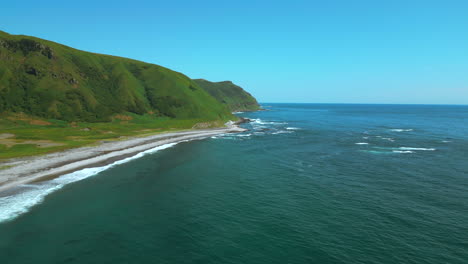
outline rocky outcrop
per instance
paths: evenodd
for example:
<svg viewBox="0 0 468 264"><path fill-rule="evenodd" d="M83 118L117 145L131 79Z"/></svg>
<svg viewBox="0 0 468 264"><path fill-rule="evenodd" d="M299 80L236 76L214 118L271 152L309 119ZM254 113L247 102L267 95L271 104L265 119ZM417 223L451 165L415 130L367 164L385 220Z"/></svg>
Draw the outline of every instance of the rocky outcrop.
<svg viewBox="0 0 468 264"><path fill-rule="evenodd" d="M78 84L79 82L77 79L73 78L72 77L69 81L70 84Z"/></svg>
<svg viewBox="0 0 468 264"><path fill-rule="evenodd" d="M33 67L29 67L26 69L26 73L31 75L38 76L40 73L41 72L37 69Z"/></svg>
<svg viewBox="0 0 468 264"><path fill-rule="evenodd" d="M235 121L235 124L238 125L245 123L249 123L253 121L252 120L247 118L239 117L239 119L236 123Z"/></svg>
<svg viewBox="0 0 468 264"><path fill-rule="evenodd" d="M9 40L0 40L0 47L2 47L6 48L15 52L18 51L22 51L24 55L27 55L32 52L38 52L43 55L50 59L54 58L54 54L53 50L49 47L43 44L33 40L24 38L25 39L20 39L19 41Z"/></svg>

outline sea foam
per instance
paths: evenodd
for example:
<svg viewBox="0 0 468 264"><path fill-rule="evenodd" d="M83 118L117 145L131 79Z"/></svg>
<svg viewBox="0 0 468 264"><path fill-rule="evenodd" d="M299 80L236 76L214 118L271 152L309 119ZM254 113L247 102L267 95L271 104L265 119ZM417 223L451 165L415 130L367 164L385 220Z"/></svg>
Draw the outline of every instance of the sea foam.
<svg viewBox="0 0 468 264"><path fill-rule="evenodd" d="M249 133L246 133L248 134L237 134L234 136L241 137L249 137L253 134Z"/></svg>
<svg viewBox="0 0 468 264"><path fill-rule="evenodd" d="M8 196L0 197L0 223L11 220L29 211L34 206L41 203L46 196L62 188L66 185L75 182L94 176L101 172L117 165L122 164L141 157L145 155L169 148L181 142L171 143L163 145L144 151L132 156L101 167L87 168L64 175L52 180L36 184L25 184L18 187L20 191L14 194Z"/></svg>
<svg viewBox="0 0 468 264"><path fill-rule="evenodd" d="M399 147L398 149L402 150L411 151L413 150L418 151L434 151L437 149L433 148L422 148L406 147Z"/></svg>
<svg viewBox="0 0 468 264"><path fill-rule="evenodd" d="M290 131L286 131L280 130L278 131L270 133L274 135L279 134L289 134L294 132Z"/></svg>
<svg viewBox="0 0 468 264"><path fill-rule="evenodd" d="M397 132L410 132L414 130L412 129L390 129L390 131Z"/></svg>
<svg viewBox="0 0 468 264"><path fill-rule="evenodd" d="M288 123L284 122L280 122L270 121L265 121L261 119L257 118L258 119L252 119L252 123L256 124L265 125L284 125Z"/></svg>

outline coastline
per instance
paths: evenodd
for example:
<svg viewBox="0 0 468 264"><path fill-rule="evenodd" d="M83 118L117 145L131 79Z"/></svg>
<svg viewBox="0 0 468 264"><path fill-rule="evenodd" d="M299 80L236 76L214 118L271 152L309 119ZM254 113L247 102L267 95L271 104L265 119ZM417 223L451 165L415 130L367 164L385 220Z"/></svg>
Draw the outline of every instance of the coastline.
<svg viewBox="0 0 468 264"><path fill-rule="evenodd" d="M241 128L233 124L223 128L205 129L165 133L161 134L142 137L135 137L120 141L110 142L104 142L97 146L92 146L84 147L38 156L12 159L5 162L1 165L12 166L0 171L0 196L5 193L23 184L38 182L59 177L62 175L74 172L82 169L106 165L154 148L167 144L193 140L201 139L224 133L237 133L246 131L246 129Z"/></svg>

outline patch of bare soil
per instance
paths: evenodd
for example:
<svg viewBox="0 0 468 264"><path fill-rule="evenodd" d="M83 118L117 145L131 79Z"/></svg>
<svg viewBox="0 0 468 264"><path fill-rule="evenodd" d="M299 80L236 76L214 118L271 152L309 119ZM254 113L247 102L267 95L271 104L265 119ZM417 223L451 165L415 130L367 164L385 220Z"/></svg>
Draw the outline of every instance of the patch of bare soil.
<svg viewBox="0 0 468 264"><path fill-rule="evenodd" d="M117 119L124 121L129 121L133 119L133 117L127 115L123 115L120 114L116 115L115 114L114 118Z"/></svg>
<svg viewBox="0 0 468 264"><path fill-rule="evenodd" d="M13 121L17 120L22 121L26 121L30 123L28 124L35 125L51 125L51 123L50 122L38 119L34 119L23 113L19 113L15 114L11 115L13 116L8 117L8 119Z"/></svg>
<svg viewBox="0 0 468 264"><path fill-rule="evenodd" d="M2 144L9 148L15 145L24 144L30 144L35 145L40 148L45 148L66 145L63 143L56 142L49 140L28 140L24 141L15 139L15 135L13 134L3 133L5 134L0 134L0 144Z"/></svg>
<svg viewBox="0 0 468 264"><path fill-rule="evenodd" d="M15 135L10 133L4 133L0 134L0 140L2 139L6 139L15 137Z"/></svg>

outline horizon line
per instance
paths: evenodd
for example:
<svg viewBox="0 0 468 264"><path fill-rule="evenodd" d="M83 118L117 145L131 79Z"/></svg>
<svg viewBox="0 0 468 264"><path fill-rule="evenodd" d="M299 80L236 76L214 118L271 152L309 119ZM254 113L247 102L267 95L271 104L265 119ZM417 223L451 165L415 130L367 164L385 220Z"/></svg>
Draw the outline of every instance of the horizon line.
<svg viewBox="0 0 468 264"><path fill-rule="evenodd" d="M265 104L318 104L339 105L416 105L425 106L423 105L430 106L468 106L468 102L467 104L457 104L437 103L330 103L304 102L259 102L260 105Z"/></svg>

